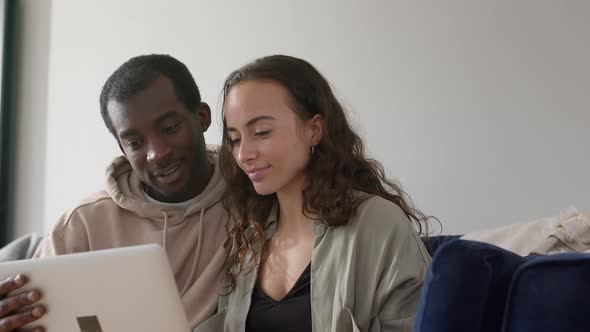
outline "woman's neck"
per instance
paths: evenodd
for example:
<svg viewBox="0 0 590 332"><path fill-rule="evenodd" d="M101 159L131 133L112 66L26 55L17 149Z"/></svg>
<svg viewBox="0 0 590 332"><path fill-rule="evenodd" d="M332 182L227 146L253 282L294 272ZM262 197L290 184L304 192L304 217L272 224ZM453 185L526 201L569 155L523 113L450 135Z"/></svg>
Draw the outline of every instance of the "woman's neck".
<svg viewBox="0 0 590 332"><path fill-rule="evenodd" d="M310 229L313 230L313 225L312 218L310 218L303 213L303 200L302 196L303 186L303 181L292 185L286 190L277 193L279 205L279 223L277 231L280 229L282 231L300 233L308 233Z"/></svg>

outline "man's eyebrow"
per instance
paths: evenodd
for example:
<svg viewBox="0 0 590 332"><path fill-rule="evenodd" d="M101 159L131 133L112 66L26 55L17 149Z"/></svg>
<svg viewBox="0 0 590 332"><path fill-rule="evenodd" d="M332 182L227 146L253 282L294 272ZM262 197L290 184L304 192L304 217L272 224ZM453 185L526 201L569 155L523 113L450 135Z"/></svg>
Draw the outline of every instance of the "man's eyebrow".
<svg viewBox="0 0 590 332"><path fill-rule="evenodd" d="M171 110L157 117L155 121L159 124L160 123L172 117L179 117L180 115L177 111L173 110Z"/></svg>
<svg viewBox="0 0 590 332"><path fill-rule="evenodd" d="M175 118L181 116L178 112L174 110L169 111L162 114L156 118L155 122L159 124L170 118ZM120 139L123 139L131 136L138 135L138 131L134 129L126 129L121 131L118 135Z"/></svg>
<svg viewBox="0 0 590 332"><path fill-rule="evenodd" d="M122 130L119 134L119 138L122 139L124 139L128 137L137 135L137 131L133 129L125 129L127 130Z"/></svg>
<svg viewBox="0 0 590 332"><path fill-rule="evenodd" d="M249 127L253 125L257 122L263 120L277 120L274 117L266 115L262 115L253 118L247 121L245 125L247 127ZM232 127L229 127L225 129L229 132L233 132L237 131L236 129Z"/></svg>

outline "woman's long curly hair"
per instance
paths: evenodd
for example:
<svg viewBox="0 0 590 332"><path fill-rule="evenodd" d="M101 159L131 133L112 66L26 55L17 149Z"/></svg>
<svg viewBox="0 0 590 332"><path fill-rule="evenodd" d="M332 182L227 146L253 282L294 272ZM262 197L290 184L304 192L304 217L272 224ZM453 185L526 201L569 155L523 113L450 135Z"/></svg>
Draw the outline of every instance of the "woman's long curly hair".
<svg viewBox="0 0 590 332"><path fill-rule="evenodd" d="M353 217L366 195L354 195L358 191L379 196L399 206L421 235L427 233L427 217L413 206L407 195L396 183L386 178L382 165L377 160L366 158L363 142L350 126L343 108L335 96L327 80L308 62L291 56L274 55L258 59L232 72L225 81L223 92L223 105L230 90L241 82L256 80L270 80L283 85L290 93L298 106L295 111L301 120L307 120L320 113L324 120L321 141L315 146L315 150L306 168L308 183L302 193L302 210L305 215L315 214L328 226L343 226ZM225 244L228 251L225 270L228 291L233 290L238 275L251 269L254 263L260 264L266 256L267 241L265 235L265 225L271 209L277 200L276 194L262 196L257 194L251 181L239 167L234 159L232 142L227 133L223 106L222 110L223 134L219 158L221 172L228 186L224 197L224 204L236 222L228 228L228 236ZM249 251L251 255L247 263L246 258Z"/></svg>

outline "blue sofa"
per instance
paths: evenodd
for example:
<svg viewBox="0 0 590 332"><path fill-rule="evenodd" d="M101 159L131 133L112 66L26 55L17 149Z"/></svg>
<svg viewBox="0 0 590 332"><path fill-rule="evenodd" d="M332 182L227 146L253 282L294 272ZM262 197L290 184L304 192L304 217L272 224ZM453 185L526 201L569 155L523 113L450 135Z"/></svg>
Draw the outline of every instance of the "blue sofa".
<svg viewBox="0 0 590 332"><path fill-rule="evenodd" d="M559 332L590 331L590 254L571 253L542 256L534 256L522 257L492 245L471 241L461 240L456 236L443 236L424 240L433 258L426 278L414 326L414 332L529 332Z"/></svg>

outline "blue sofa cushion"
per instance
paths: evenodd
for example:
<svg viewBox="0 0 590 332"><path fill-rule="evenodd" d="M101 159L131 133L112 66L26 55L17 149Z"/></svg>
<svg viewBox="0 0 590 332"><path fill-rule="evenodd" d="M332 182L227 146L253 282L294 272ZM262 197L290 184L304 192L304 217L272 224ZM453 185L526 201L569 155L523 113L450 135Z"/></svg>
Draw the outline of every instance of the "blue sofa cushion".
<svg viewBox="0 0 590 332"><path fill-rule="evenodd" d="M452 241L460 238L460 235L439 235L441 236L423 237L422 236L422 240L430 255L432 257L441 246L450 241Z"/></svg>
<svg viewBox="0 0 590 332"><path fill-rule="evenodd" d="M511 279L518 267L525 262L525 258L495 246L483 243L458 239L449 242L441 246L436 252L426 277L414 325L414 332L476 332L481 331L488 332L497 332L501 329L505 303Z"/></svg>
<svg viewBox="0 0 590 332"><path fill-rule="evenodd" d="M590 331L590 254L568 253L532 258L518 269L514 276L508 297L503 326L503 332L519 332L523 331L548 332Z"/></svg>

